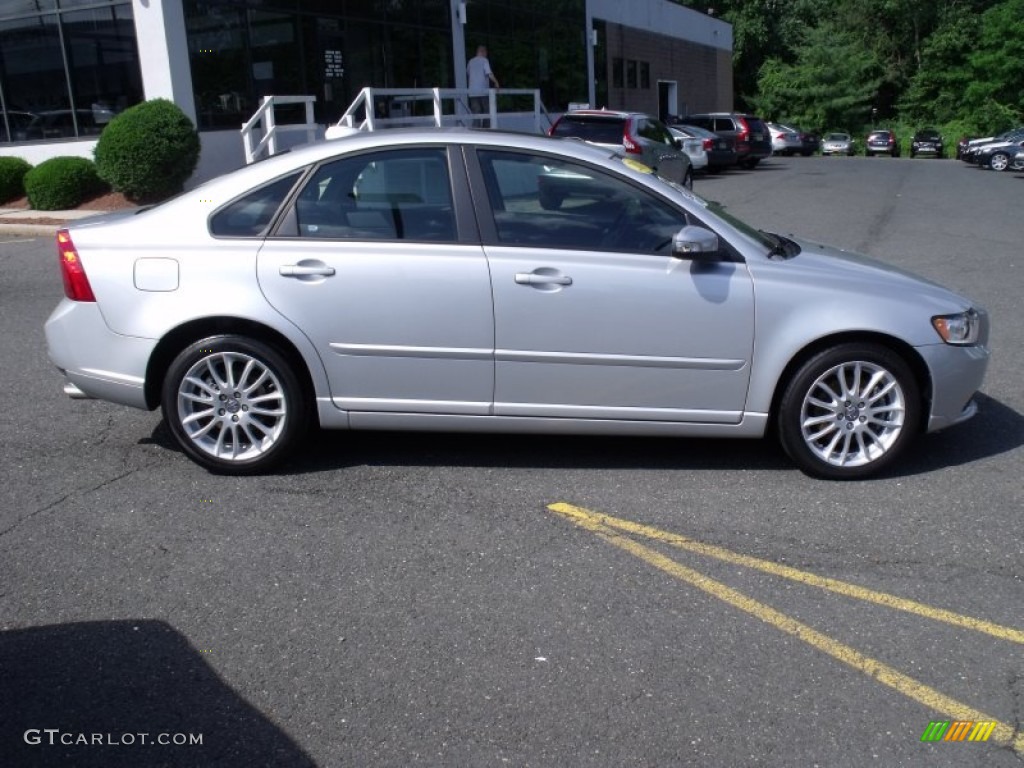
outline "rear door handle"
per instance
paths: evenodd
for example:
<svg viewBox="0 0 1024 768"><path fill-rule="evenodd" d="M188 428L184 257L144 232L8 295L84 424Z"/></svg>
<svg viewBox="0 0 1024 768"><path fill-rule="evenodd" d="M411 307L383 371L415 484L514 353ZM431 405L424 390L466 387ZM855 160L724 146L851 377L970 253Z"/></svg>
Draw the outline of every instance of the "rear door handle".
<svg viewBox="0 0 1024 768"><path fill-rule="evenodd" d="M293 276L297 277L310 276L333 276L336 270L332 267L324 265L284 265L279 268L279 273L283 276Z"/></svg>
<svg viewBox="0 0 1024 768"><path fill-rule="evenodd" d="M572 284L572 278L564 275L553 275L530 273L516 273L514 279L517 284L526 285L560 285L567 286Z"/></svg>

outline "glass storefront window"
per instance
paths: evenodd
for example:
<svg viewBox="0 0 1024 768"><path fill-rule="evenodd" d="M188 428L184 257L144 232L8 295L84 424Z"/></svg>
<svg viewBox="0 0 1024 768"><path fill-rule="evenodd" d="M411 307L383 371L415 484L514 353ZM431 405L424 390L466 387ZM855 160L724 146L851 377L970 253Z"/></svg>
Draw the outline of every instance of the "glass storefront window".
<svg viewBox="0 0 1024 768"><path fill-rule="evenodd" d="M73 98L76 108L74 114L79 136L98 135L114 115L142 100L143 92L139 68L134 25L130 5L68 13L63 16L64 40L68 58Z"/></svg>
<svg viewBox="0 0 1024 768"><path fill-rule="evenodd" d="M195 2L186 5L186 26L196 110L201 128L237 128L249 118L256 109L250 83L246 33L245 10L215 3Z"/></svg>
<svg viewBox="0 0 1024 768"><path fill-rule="evenodd" d="M66 76L57 19L55 14L0 23L0 85L3 89L5 118L3 138L8 141L36 140L63 136L62 128L53 126L64 116L70 116L70 97Z"/></svg>
<svg viewBox="0 0 1024 768"><path fill-rule="evenodd" d="M0 22L0 141L34 141L96 136L116 113L142 100L143 94L131 5L122 1L108 6L64 13L36 14ZM62 7L72 5L74 1L64 0ZM49 5L41 0L39 6Z"/></svg>
<svg viewBox="0 0 1024 768"><path fill-rule="evenodd" d="M316 95L315 116L321 122L335 122L364 86L400 88L453 87L450 20L447 0L239 0L185 0L184 6L194 92L200 128L236 128L252 116L264 95ZM275 114L281 122L301 121L304 110L283 108ZM392 110L395 105L383 104L381 109Z"/></svg>

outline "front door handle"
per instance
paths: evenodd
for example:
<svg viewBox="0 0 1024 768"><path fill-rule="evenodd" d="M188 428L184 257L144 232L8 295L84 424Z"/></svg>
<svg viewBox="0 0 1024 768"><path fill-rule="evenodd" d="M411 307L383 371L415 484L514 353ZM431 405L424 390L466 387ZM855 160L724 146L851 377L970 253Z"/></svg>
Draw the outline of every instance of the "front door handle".
<svg viewBox="0 0 1024 768"><path fill-rule="evenodd" d="M283 276L305 277L306 276L333 276L336 270L332 267L324 265L284 265L279 268L279 273Z"/></svg>
<svg viewBox="0 0 1024 768"><path fill-rule="evenodd" d="M516 273L514 278L516 283L522 285L558 285L565 286L572 285L572 278L564 275L555 275L531 273Z"/></svg>

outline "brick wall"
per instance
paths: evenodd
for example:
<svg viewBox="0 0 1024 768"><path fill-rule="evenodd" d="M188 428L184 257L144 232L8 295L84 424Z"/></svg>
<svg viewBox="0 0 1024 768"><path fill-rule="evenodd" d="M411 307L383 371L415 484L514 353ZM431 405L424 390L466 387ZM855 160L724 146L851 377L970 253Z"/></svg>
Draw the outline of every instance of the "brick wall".
<svg viewBox="0 0 1024 768"><path fill-rule="evenodd" d="M676 81L679 112L731 111L733 107L732 60L731 52L608 22L606 26L606 62L594 62L599 68L603 63L607 69L603 76L608 84L608 104L596 105L616 109L643 111L657 115L659 110L658 81ZM612 69L616 59L637 62L638 69L645 61L649 67L649 87L633 87L626 81L621 88L615 85Z"/></svg>

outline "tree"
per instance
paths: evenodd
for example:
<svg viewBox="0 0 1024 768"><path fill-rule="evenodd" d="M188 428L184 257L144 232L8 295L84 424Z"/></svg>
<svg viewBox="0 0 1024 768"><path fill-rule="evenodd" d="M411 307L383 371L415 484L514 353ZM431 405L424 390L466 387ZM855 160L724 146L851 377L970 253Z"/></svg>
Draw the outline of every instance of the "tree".
<svg viewBox="0 0 1024 768"><path fill-rule="evenodd" d="M827 21L806 29L803 41L797 48L794 63L788 63L773 58L765 62L759 74L758 85L759 95L755 100L758 111L765 117L778 120L787 119L808 128L823 129L859 127L867 122L885 70L875 52L864 47L856 35L844 27Z"/></svg>

